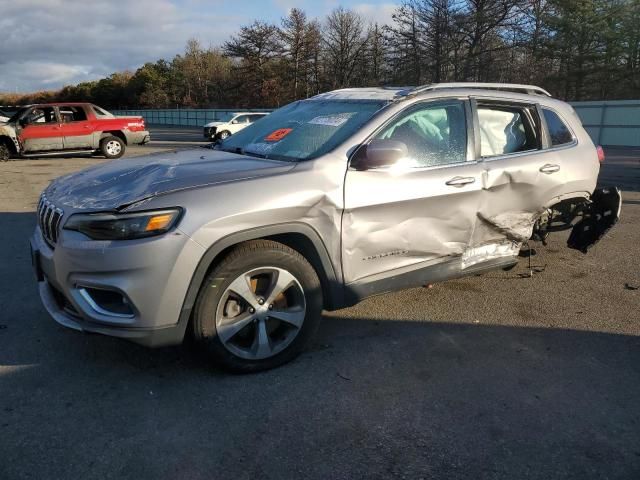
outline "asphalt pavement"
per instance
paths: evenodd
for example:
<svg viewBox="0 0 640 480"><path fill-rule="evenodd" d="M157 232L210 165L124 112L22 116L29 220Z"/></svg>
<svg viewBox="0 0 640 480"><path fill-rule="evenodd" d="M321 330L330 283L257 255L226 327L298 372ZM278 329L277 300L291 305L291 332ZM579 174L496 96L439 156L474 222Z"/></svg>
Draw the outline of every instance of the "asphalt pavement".
<svg viewBox="0 0 640 480"><path fill-rule="evenodd" d="M566 235L556 234L546 248L536 243L532 277L525 258L516 268L371 298L352 308L325 314L316 342L296 362L258 375L228 376L196 354L188 346L151 350L117 339L71 331L56 324L41 307L26 245L35 225L35 205L40 191L56 176L105 161L97 157L31 159L0 164L0 378L0 479L285 479L434 478L459 479L640 479L640 165L640 152L610 150L600 183L617 182L625 187L622 221L587 255L565 248ZM205 144L196 130L153 129L151 145L129 149L132 155Z"/></svg>

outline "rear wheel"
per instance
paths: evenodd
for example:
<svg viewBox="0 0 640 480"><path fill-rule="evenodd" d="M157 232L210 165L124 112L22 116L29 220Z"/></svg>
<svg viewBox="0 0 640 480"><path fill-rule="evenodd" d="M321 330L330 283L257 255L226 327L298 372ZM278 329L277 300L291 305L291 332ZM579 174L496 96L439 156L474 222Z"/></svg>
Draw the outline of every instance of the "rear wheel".
<svg viewBox="0 0 640 480"><path fill-rule="evenodd" d="M125 151L125 145L122 139L118 137L114 136L110 136L101 140L100 145L100 150L103 155L109 159L116 159L122 157Z"/></svg>
<svg viewBox="0 0 640 480"><path fill-rule="evenodd" d="M11 156L11 152L9 148L6 144L7 143L0 142L0 162L5 162L9 160Z"/></svg>
<svg viewBox="0 0 640 480"><path fill-rule="evenodd" d="M304 348L314 334L320 322L322 307L322 294L319 279L313 267L297 252L277 242L259 240L243 244L230 253L211 273L204 282L196 303L193 321L193 334L195 339L212 358L224 367L235 372L253 372L274 368L295 358Z"/></svg>

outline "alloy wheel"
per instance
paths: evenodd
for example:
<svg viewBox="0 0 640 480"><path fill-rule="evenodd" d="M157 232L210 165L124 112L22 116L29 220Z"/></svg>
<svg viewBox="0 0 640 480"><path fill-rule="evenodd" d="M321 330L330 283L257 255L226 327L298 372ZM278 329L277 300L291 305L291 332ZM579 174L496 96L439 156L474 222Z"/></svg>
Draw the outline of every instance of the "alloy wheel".
<svg viewBox="0 0 640 480"><path fill-rule="evenodd" d="M236 278L227 288L221 297L216 310L216 328L218 337L226 349L239 357L250 360L259 360L271 357L284 350L297 336L304 322L306 311L306 304L304 292L299 281L288 271L278 267L263 267L246 272Z"/></svg>

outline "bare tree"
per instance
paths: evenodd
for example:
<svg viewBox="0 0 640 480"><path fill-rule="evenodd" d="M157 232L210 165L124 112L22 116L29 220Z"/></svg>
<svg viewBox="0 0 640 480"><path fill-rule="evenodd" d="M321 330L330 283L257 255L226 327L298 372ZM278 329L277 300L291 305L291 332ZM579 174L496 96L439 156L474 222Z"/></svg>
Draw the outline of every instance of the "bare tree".
<svg viewBox="0 0 640 480"><path fill-rule="evenodd" d="M357 63L366 45L366 39L363 34L364 26L362 18L355 12L338 7L328 15L323 31L324 37L323 43L325 54L326 70L329 76L329 82L333 88L340 88L348 86L352 80Z"/></svg>
<svg viewBox="0 0 640 480"><path fill-rule="evenodd" d="M271 81L274 74L275 61L282 56L281 34L277 26L259 21L255 21L252 25L242 27L239 33L224 44L224 53L228 56L239 60L236 67L237 75L237 88L243 92L244 102L255 104L278 104L280 93L277 89L280 83Z"/></svg>

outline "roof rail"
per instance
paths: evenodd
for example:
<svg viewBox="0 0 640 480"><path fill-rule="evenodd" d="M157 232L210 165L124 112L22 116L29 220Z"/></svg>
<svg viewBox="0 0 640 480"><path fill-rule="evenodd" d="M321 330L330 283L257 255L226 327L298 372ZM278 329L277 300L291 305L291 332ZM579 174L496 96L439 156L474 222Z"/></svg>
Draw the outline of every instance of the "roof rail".
<svg viewBox="0 0 640 480"><path fill-rule="evenodd" d="M519 84L501 83L462 82L461 82L454 82L450 83L437 83L420 86L406 92L406 95L413 95L427 91L433 90L446 89L461 88L480 89L497 90L517 92L521 93L542 95L551 97L552 95L546 89L532 85Z"/></svg>

